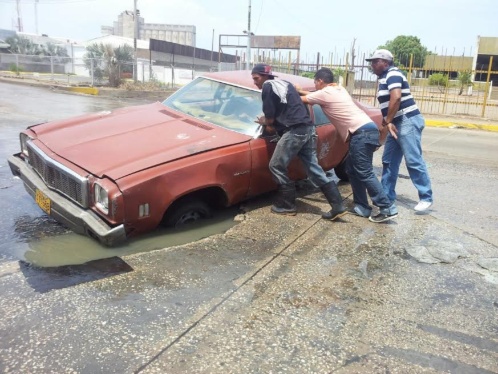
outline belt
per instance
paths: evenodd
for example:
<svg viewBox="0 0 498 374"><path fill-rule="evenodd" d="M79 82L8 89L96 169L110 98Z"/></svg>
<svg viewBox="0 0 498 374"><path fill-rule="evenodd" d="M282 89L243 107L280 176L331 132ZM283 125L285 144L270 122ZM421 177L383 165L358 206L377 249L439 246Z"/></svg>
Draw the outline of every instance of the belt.
<svg viewBox="0 0 498 374"><path fill-rule="evenodd" d="M350 135L351 137L365 132L375 131L379 131L379 130L374 128L370 128L364 129L360 128Z"/></svg>

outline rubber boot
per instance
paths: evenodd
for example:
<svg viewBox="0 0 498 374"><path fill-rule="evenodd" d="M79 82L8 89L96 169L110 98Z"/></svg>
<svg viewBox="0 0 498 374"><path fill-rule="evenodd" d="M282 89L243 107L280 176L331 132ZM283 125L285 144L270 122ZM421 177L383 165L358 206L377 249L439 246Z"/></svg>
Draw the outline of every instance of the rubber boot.
<svg viewBox="0 0 498 374"><path fill-rule="evenodd" d="M289 183L287 184L279 185L276 201L271 207L271 211L276 214L286 215L290 215L294 216L297 212L295 203L296 195L296 191L294 183Z"/></svg>
<svg viewBox="0 0 498 374"><path fill-rule="evenodd" d="M346 214L347 212L346 208L344 207L342 198L338 189L334 181L330 181L321 187L321 190L325 196L332 208L329 212L323 214L322 218L330 220L334 220Z"/></svg>

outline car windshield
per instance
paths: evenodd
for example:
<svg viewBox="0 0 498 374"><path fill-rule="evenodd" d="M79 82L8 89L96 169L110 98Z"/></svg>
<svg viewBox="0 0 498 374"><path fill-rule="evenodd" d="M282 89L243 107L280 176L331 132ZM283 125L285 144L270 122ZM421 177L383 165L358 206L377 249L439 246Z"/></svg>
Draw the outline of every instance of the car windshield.
<svg viewBox="0 0 498 374"><path fill-rule="evenodd" d="M198 78L193 81L166 99L163 104L170 108L221 127L251 136L255 136L259 135L261 130L259 124L255 123L256 117L262 114L262 105L261 94L257 91L230 85L225 83L204 78Z"/></svg>

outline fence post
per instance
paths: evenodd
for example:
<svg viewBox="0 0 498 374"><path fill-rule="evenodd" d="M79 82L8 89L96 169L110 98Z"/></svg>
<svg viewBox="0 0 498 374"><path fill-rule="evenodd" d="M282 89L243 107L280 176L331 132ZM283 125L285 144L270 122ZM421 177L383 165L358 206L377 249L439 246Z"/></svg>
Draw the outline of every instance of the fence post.
<svg viewBox="0 0 498 374"><path fill-rule="evenodd" d="M493 56L490 56L490 58L487 75L486 84L484 92L484 97L482 110L481 117L484 117L487 103L489 86L490 84L490 78L493 60Z"/></svg>
<svg viewBox="0 0 498 374"><path fill-rule="evenodd" d="M450 89L450 84L449 86L450 80L450 76L452 65L452 56L450 56L449 63L449 67L447 71L447 78L448 78L446 82L445 93L443 100L443 105L442 114L445 114L446 106L448 99L448 93Z"/></svg>
<svg viewBox="0 0 498 374"><path fill-rule="evenodd" d="M92 59L94 58L90 59L91 65L91 71L90 69L91 75L91 87L95 86L94 85L94 59Z"/></svg>
<svg viewBox="0 0 498 374"><path fill-rule="evenodd" d="M412 79L413 61L413 55L411 52L410 57L410 59L408 73L408 82L411 87L412 84Z"/></svg>
<svg viewBox="0 0 498 374"><path fill-rule="evenodd" d="M51 72L51 80L54 80L54 65L53 56L50 56L50 60Z"/></svg>
<svg viewBox="0 0 498 374"><path fill-rule="evenodd" d="M364 83L363 80L364 73L365 67L364 69L364 65L362 62L361 69L360 86L359 91L359 95L358 100L361 101L362 93L362 88ZM363 53L363 57L362 61L365 61L365 53Z"/></svg>

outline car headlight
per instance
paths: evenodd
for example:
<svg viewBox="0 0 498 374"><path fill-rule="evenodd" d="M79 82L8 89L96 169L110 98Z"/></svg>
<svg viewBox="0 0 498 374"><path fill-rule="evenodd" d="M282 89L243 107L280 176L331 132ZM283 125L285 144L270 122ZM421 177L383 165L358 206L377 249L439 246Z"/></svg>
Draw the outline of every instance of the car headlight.
<svg viewBox="0 0 498 374"><path fill-rule="evenodd" d="M20 141L21 151L24 155L29 157L29 153L27 144L30 139L30 138L27 134L21 133L20 136Z"/></svg>
<svg viewBox="0 0 498 374"><path fill-rule="evenodd" d="M108 191L96 182L94 185L94 199L96 207L98 208L106 214L108 214L109 210L109 204Z"/></svg>

